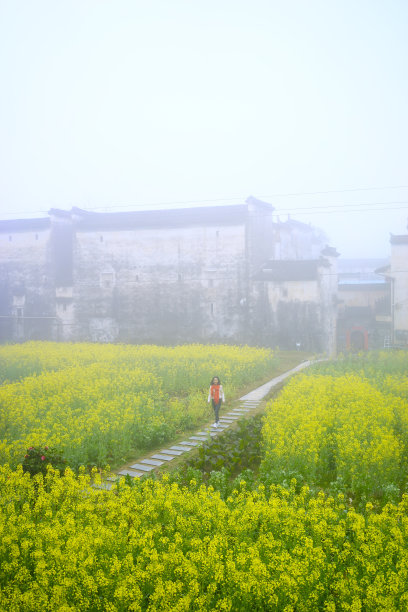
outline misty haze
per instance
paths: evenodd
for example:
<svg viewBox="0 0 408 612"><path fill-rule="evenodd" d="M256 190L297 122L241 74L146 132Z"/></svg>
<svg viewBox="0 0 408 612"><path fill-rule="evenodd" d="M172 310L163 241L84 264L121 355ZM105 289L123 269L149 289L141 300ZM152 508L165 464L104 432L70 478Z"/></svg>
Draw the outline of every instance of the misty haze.
<svg viewBox="0 0 408 612"><path fill-rule="evenodd" d="M0 0L0 453L0 612L249 612L387 612L408 610L408 3L401 0L194 0L104 0Z"/></svg>

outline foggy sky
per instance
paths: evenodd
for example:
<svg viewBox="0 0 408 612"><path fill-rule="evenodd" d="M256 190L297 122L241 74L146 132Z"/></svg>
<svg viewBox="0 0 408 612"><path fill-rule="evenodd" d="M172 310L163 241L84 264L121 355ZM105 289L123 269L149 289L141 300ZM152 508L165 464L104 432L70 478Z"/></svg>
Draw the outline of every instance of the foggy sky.
<svg viewBox="0 0 408 612"><path fill-rule="evenodd" d="M242 202L250 195L272 203L283 220L290 216L322 228L343 257L383 257L389 254L389 233L406 234L408 211L408 82L406 75L408 52L408 3L404 0L172 0L68 0L0 0L0 218L43 216L50 207L104 210L136 210L141 206L211 205Z"/></svg>

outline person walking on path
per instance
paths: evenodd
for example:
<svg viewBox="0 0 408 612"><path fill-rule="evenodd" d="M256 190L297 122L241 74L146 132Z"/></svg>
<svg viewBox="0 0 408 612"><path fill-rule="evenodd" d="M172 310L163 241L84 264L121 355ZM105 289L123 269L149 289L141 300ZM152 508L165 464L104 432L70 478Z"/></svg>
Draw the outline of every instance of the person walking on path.
<svg viewBox="0 0 408 612"><path fill-rule="evenodd" d="M225 397L222 385L219 378L215 376L212 380L210 384L208 399L208 403L212 402L213 410L214 408L215 421L212 427L218 427L219 417L219 413L220 407L222 402L225 402Z"/></svg>

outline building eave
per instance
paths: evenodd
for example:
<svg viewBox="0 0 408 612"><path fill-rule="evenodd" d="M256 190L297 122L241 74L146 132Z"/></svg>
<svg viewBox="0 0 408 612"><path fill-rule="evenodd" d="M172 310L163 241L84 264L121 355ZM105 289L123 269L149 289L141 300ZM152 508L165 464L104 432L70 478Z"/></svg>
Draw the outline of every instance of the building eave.
<svg viewBox="0 0 408 612"><path fill-rule="evenodd" d="M46 230L50 228L50 220L49 216L44 218L13 219L9 220L0 220L0 233L8 233L25 232Z"/></svg>
<svg viewBox="0 0 408 612"><path fill-rule="evenodd" d="M247 204L240 205L170 209L104 213L85 211L75 207L71 210L76 230L123 230L173 228L206 225L204 226L240 225L246 222L248 211Z"/></svg>
<svg viewBox="0 0 408 612"><path fill-rule="evenodd" d="M319 278L319 268L330 268L330 264L324 257L316 260L270 260L265 263L260 271L253 279L268 282L288 282L292 281L296 282L317 281Z"/></svg>
<svg viewBox="0 0 408 612"><path fill-rule="evenodd" d="M393 245L408 245L408 235L395 235L391 234L390 237L390 244Z"/></svg>

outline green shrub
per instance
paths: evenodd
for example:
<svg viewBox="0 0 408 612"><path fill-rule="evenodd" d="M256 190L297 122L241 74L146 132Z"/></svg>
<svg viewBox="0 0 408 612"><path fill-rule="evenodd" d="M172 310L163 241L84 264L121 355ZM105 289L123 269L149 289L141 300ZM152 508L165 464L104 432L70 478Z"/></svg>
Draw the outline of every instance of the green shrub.
<svg viewBox="0 0 408 612"><path fill-rule="evenodd" d="M46 446L42 447L29 447L22 463L23 471L29 473L33 476L39 473L46 474L47 472L47 466L51 464L53 467L62 473L66 466L66 461L57 450Z"/></svg>

